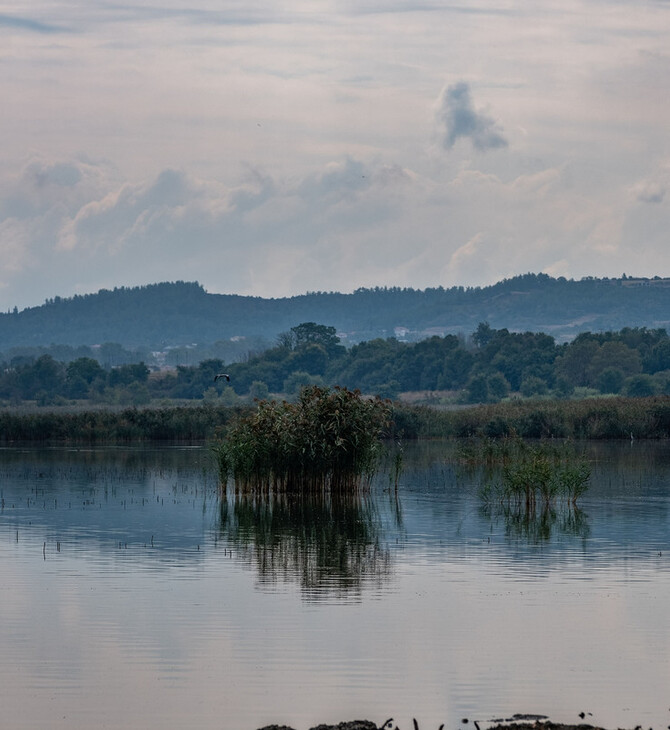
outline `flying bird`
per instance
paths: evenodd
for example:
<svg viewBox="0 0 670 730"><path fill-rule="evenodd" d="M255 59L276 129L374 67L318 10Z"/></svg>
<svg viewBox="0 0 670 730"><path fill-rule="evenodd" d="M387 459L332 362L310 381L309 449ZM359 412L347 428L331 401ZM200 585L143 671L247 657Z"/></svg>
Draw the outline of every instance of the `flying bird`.
<svg viewBox="0 0 670 730"><path fill-rule="evenodd" d="M227 381L229 382L230 381L230 377L228 374L224 373L219 373L221 374L216 374L214 377L214 382L216 382L219 378L223 378Z"/></svg>

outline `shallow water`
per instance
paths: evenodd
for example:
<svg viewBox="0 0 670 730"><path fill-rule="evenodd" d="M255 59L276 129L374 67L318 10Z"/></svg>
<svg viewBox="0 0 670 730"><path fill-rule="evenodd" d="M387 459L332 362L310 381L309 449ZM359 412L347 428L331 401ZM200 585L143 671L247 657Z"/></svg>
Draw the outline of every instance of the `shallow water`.
<svg viewBox="0 0 670 730"><path fill-rule="evenodd" d="M670 447L666 444L588 444L593 483L576 513L562 508L530 521L481 506L476 479L451 466L446 443L408 445L397 495L384 474L366 498L346 501L220 499L207 449L0 449L0 687L2 726L19 730L31 728L255 729L269 723L285 723L302 730L316 724L364 717L380 724L391 716L405 730L416 716L422 730L462 727L462 717L484 721L518 712L544 713L559 721L577 721L580 710L593 713L587 720L609 727L667 728L670 722Z"/></svg>

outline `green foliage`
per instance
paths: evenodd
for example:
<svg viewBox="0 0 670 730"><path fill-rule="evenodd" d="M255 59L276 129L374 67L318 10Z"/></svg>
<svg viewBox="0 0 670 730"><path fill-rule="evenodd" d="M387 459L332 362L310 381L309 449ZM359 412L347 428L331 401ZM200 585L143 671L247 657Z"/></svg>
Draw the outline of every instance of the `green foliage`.
<svg viewBox="0 0 670 730"><path fill-rule="evenodd" d="M535 396L540 396L548 394L548 388L546 382L540 378L532 375L531 376L525 377L521 383L520 391L524 397L531 398Z"/></svg>
<svg viewBox="0 0 670 730"><path fill-rule="evenodd" d="M537 504L551 505L556 499L562 499L574 505L587 488L590 477L590 467L585 457L569 446L543 442L538 444L530 444L520 438L507 438L500 440L485 440L465 445L461 450L461 458L465 463L486 467L487 473L499 472L499 481L494 482L489 479L482 488L482 496L485 501L498 500L507 504L524 505L526 509L534 509Z"/></svg>
<svg viewBox="0 0 670 730"><path fill-rule="evenodd" d="M656 391L654 380L648 375L642 374L640 375L632 376L625 381L625 392L627 396L636 398L652 396Z"/></svg>
<svg viewBox="0 0 670 730"><path fill-rule="evenodd" d="M468 383L466 389L466 398L468 403L486 403L489 399L489 390L486 376L482 374L478 374L473 376Z"/></svg>
<svg viewBox="0 0 670 730"><path fill-rule="evenodd" d="M597 381L597 386L601 393L618 393L621 391L624 381L625 376L621 368L610 366L602 370L599 375Z"/></svg>
<svg viewBox="0 0 670 730"><path fill-rule="evenodd" d="M304 385L340 386L395 399L415 390L430 395L434 403L491 403L518 396L576 398L623 393L634 398L670 392L670 369L654 370L657 365L666 365L666 346L670 341L665 330L625 328L619 332L583 333L569 344L559 345L548 335L529 332L516 333L482 324L473 335L473 343L453 335L431 337L416 343L401 342L393 338L370 340L346 350L340 345L334 328L309 322L291 328L276 346L238 362L225 363L221 358L208 358L193 366L181 365L171 372L151 373L144 361L103 367L97 359L84 354L65 363L56 360L50 355L17 355L0 370L0 401L15 404L25 400L48 405L70 400L112 404L141 403L167 399L215 400L219 394L229 406L235 404L235 397L259 398L255 383L264 383L261 400L275 394L296 395ZM108 342L106 359L123 355ZM213 377L223 370L231 375L230 383Z"/></svg>
<svg viewBox="0 0 670 730"><path fill-rule="evenodd" d="M269 389L266 383L262 381L257 380L252 382L249 393L252 398L259 400L263 400L268 398L269 394Z"/></svg>
<svg viewBox="0 0 670 730"><path fill-rule="evenodd" d="M311 386L302 390L296 403L261 401L256 410L242 418L226 433L225 438L215 446L223 485L231 475L239 491L354 492L373 474L380 451L380 435L389 427L391 412L389 404L379 399L363 399L359 393L340 388L330 389Z"/></svg>

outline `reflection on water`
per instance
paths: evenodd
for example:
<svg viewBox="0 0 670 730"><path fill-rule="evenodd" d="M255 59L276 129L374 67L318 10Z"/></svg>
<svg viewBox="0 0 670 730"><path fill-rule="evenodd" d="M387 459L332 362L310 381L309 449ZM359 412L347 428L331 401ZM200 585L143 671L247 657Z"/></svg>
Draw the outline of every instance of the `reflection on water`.
<svg viewBox="0 0 670 730"><path fill-rule="evenodd" d="M339 594L344 595L360 592L364 585L380 586L391 575L391 558L378 503L369 495L297 495L276 494L268 496L237 495L234 499L223 497L220 508L219 536L246 562L255 567L262 583L297 580L306 596L317 599ZM396 504L396 527L401 527L400 510Z"/></svg>
<svg viewBox="0 0 670 730"><path fill-rule="evenodd" d="M562 505L526 512L481 503L477 479L457 468L452 443L405 444L404 469L396 489L388 474L380 474L370 493L353 499L220 496L215 468L206 449L0 449L0 686L3 690L3 723L10 728L111 728L251 730L274 722L300 728L364 716L380 723L392 715L403 728L416 716L421 727L458 727L462 717L482 719L518 712L545 712L557 720L576 721L581 710L594 712L593 721L607 727L669 726L670 643L670 448L664 443L586 444L592 471L591 487L574 510Z"/></svg>
<svg viewBox="0 0 670 730"><path fill-rule="evenodd" d="M570 503L547 504L543 503L528 509L523 504L495 503L488 502L480 508L481 517L491 522L491 532L498 532L498 527L502 522L506 537L517 541L522 540L530 544L546 543L551 541L557 534L585 539L589 536L590 530L588 515L578 507Z"/></svg>

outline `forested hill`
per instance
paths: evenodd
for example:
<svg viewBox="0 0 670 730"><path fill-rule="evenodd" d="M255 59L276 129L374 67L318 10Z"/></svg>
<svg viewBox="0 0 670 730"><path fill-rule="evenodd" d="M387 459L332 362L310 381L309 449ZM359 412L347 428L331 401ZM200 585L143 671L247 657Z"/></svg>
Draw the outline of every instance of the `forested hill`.
<svg viewBox="0 0 670 730"><path fill-rule="evenodd" d="M460 287L419 290L403 288L360 289L351 294L319 292L279 299L207 293L199 283L177 282L101 291L92 294L49 300L42 306L0 314L0 351L19 346L42 346L54 343L81 346L114 341L128 347L157 347L210 343L235 337L261 337L271 341L301 322L316 322L335 327L345 344L391 335L413 340L436 334L472 333L480 322L486 321L494 328L507 328L514 331L543 331L560 341L574 337L578 332L616 330L626 327L666 327L670 321L670 279L584 279L577 281L527 273L487 287Z"/></svg>

